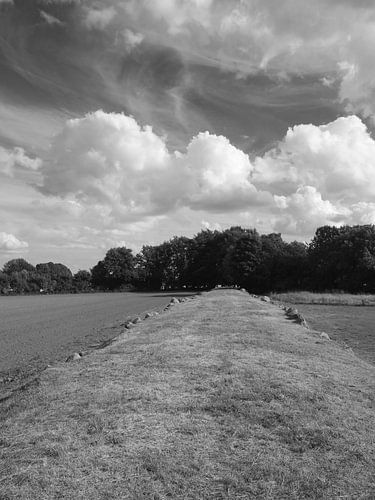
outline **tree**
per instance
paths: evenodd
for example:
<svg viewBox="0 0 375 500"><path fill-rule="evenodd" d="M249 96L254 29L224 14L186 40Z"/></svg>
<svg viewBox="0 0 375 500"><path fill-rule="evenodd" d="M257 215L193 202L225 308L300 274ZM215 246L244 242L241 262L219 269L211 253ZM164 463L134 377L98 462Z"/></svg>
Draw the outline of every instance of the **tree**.
<svg viewBox="0 0 375 500"><path fill-rule="evenodd" d="M131 250L123 247L109 249L103 261L98 262L96 266L91 270L93 283L97 286L113 290L124 286L129 285L133 282L135 275L135 260Z"/></svg>
<svg viewBox="0 0 375 500"><path fill-rule="evenodd" d="M91 274L89 271L83 270L79 270L78 272L74 274L73 279L73 287L75 291L80 292L87 292L91 290L92 288Z"/></svg>
<svg viewBox="0 0 375 500"><path fill-rule="evenodd" d="M361 226L343 226L339 228L326 226L318 228L309 248L309 258L312 271L311 285L315 289L340 289L352 292L375 291L375 225L363 225Z"/></svg>
<svg viewBox="0 0 375 500"><path fill-rule="evenodd" d="M159 289L165 285L165 271L167 264L167 257L165 252L165 248L161 245L156 246L144 245L136 258L136 267L137 275L136 279L138 286L150 289Z"/></svg>
<svg viewBox="0 0 375 500"><path fill-rule="evenodd" d="M35 272L35 268L32 264L28 263L25 259L21 258L16 258L18 259L13 259L4 264L3 268L3 272L9 275L14 272L20 272L24 270L28 271L29 272Z"/></svg>
<svg viewBox="0 0 375 500"><path fill-rule="evenodd" d="M0 272L0 293L8 293L9 287L9 276L5 273L1 271Z"/></svg>
<svg viewBox="0 0 375 500"><path fill-rule="evenodd" d="M249 290L254 290L256 287L256 283L254 280L256 276L256 271L261 259L261 241L259 235L255 229L253 230L248 230L237 236L233 243L228 250L225 261L226 275L226 280L232 284L247 288Z"/></svg>
<svg viewBox="0 0 375 500"><path fill-rule="evenodd" d="M95 287L100 288L107 288L106 274L106 270L103 261L99 261L91 270L91 277L92 283Z"/></svg>
<svg viewBox="0 0 375 500"><path fill-rule="evenodd" d="M17 259L13 259L9 261L5 264L3 268L3 272L7 275L9 287L16 293L26 293L30 292L35 291L36 287L34 280L35 279L36 271L35 267L29 263L25 259L19 258Z"/></svg>
<svg viewBox="0 0 375 500"><path fill-rule="evenodd" d="M47 291L52 293L57 292L67 292L71 291L73 276L69 268L62 264L58 263L49 262L47 263L41 263L36 265L36 269L41 279L41 288Z"/></svg>
<svg viewBox="0 0 375 500"><path fill-rule="evenodd" d="M225 243L226 237L222 232L207 230L203 230L194 237L191 247L189 261L187 267L188 282L191 287L202 288L211 288L218 284L223 284L223 261L228 247Z"/></svg>

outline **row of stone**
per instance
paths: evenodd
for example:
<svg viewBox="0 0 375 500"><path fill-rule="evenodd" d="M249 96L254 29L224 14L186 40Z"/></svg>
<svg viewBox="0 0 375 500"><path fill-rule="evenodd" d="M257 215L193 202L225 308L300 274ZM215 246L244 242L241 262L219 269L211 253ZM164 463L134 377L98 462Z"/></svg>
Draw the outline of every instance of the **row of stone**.
<svg viewBox="0 0 375 500"><path fill-rule="evenodd" d="M304 327L304 328L309 329L308 323L304 317L296 308L290 307L283 305L279 306L284 310L287 317L293 320L297 323ZM273 301L267 296L259 296L253 294L252 297L257 298L264 302L269 303ZM329 336L326 332L320 332L320 336L322 339L330 341L331 340ZM246 292L245 288L240 290Z"/></svg>
<svg viewBox="0 0 375 500"><path fill-rule="evenodd" d="M177 304L182 303L188 300L196 299L196 296L187 297L179 298L173 297L168 304L162 311L168 311L172 307ZM127 331L133 328L142 321L141 317L137 316L137 317L133 319L128 321L123 325ZM85 355L89 353L85 352L75 352L69 356L66 360L66 362L78 361ZM146 319L157 316L161 313L156 311L152 311L146 313L144 317ZM114 341L118 338L116 337L108 342ZM99 344L94 346L97 347L101 345Z"/></svg>

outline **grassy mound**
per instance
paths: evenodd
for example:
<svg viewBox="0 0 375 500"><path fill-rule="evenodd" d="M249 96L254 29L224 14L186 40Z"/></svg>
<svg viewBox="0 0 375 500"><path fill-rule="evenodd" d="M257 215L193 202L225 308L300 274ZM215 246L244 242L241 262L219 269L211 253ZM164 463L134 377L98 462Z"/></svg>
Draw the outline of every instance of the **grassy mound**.
<svg viewBox="0 0 375 500"><path fill-rule="evenodd" d="M173 307L162 315L148 319L122 335L116 343L75 363L57 365L44 372L39 385L2 404L0 481L0 499L8 499L232 499L373 498L375 461L375 367L360 360L334 343L321 340L319 336L291 322L277 306L259 301L242 292L225 290L211 292Z"/></svg>

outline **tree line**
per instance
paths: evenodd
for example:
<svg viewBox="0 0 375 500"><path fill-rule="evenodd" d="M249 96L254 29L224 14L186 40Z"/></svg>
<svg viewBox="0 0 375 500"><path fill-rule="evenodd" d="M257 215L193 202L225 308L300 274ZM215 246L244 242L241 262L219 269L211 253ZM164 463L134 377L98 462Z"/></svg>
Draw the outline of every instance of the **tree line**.
<svg viewBox="0 0 375 500"><path fill-rule="evenodd" d="M375 225L337 227L325 226L318 228L310 244L298 242L285 242L279 233L260 235L256 229L245 229L238 226L222 231L203 230L193 238L177 237L158 245L145 245L137 255L125 247L112 248L90 271L81 270L74 274L63 264L50 262L34 266L23 259L14 259L6 263L0 273L0 292L5 293L42 293L87 292L99 290L149 290L172 289L210 289L217 285L242 287L254 293L265 293L271 291L310 290L314 291L335 290L375 293Z"/></svg>

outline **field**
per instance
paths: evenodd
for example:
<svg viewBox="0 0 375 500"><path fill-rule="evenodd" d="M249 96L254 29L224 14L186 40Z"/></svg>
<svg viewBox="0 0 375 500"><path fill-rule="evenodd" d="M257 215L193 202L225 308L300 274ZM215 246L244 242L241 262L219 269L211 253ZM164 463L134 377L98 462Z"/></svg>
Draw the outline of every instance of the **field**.
<svg viewBox="0 0 375 500"><path fill-rule="evenodd" d="M322 340L317 333L307 330L287 319L282 309L238 291L225 290L207 293L177 305L160 315L143 321L132 330L124 332L116 342L104 349L96 351L75 363L54 365L44 372L38 384L0 405L0 498L29 500L58 498L143 500L292 499L373 499L375 490L375 368L335 343Z"/></svg>
<svg viewBox="0 0 375 500"><path fill-rule="evenodd" d="M95 294L28 296L0 297L0 378L8 375L12 377L34 372L56 360L65 358L73 352L87 349L91 344L111 339L121 331L121 323L146 311L160 308L170 300L167 293L122 293L110 294L100 293Z"/></svg>
<svg viewBox="0 0 375 500"><path fill-rule="evenodd" d="M318 293L303 291L299 292L274 293L270 295L273 300L277 300L285 303L298 304L308 304L331 305L367 306L375 306L375 295L365 294L330 293Z"/></svg>
<svg viewBox="0 0 375 500"><path fill-rule="evenodd" d="M375 308L369 307L345 306L324 306L299 304L298 309L306 319L310 327L318 330L327 332L333 340L344 342L353 349L358 356L374 364L375 364Z"/></svg>
<svg viewBox="0 0 375 500"><path fill-rule="evenodd" d="M370 362L375 364L375 308L370 306L375 306L375 295L332 294L328 293L297 292L270 295L275 300L279 300L286 304L296 304L297 309L302 313L310 326L314 329L327 332L332 339L346 344L352 348L358 356Z"/></svg>

